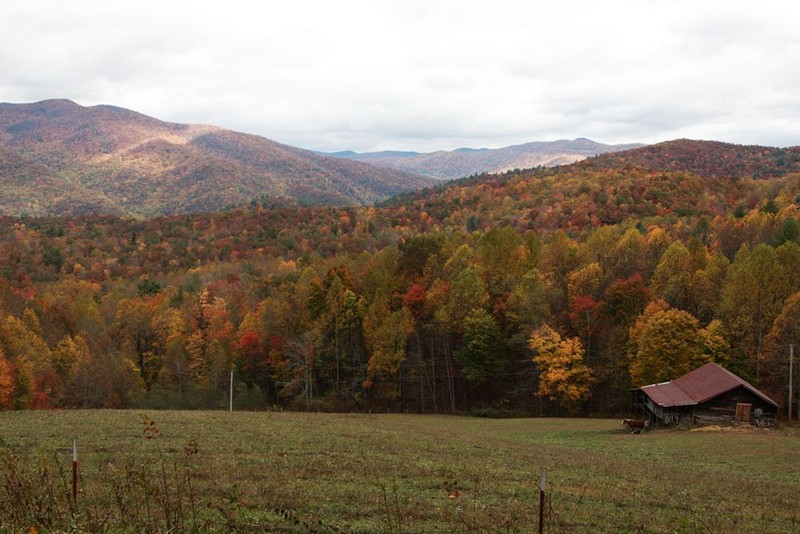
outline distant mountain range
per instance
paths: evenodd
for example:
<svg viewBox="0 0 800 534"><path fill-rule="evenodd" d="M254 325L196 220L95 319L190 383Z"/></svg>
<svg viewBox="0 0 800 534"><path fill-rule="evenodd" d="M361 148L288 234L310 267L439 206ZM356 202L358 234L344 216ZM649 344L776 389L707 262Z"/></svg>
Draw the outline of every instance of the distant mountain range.
<svg viewBox="0 0 800 534"><path fill-rule="evenodd" d="M111 106L84 107L67 100L51 100L30 104L0 104L0 214L33 216L92 213L139 216L219 210L244 205L263 196L287 198L302 202L341 205L369 204L400 192L424 187L433 183L430 179L401 170L382 168L340 158L335 158L280 144L262 137L235 132L212 126L167 123L129 110Z"/></svg>
<svg viewBox="0 0 800 534"><path fill-rule="evenodd" d="M428 153L393 151L358 153L351 151L334 152L327 155L368 163L378 166L411 172L439 179L452 179L485 172L498 173L510 170L570 164L596 155L632 149L643 146L639 144L629 144L607 145L583 138L571 140L561 140L549 142L533 142L496 149L480 148L462 148L451 151L439 151Z"/></svg>

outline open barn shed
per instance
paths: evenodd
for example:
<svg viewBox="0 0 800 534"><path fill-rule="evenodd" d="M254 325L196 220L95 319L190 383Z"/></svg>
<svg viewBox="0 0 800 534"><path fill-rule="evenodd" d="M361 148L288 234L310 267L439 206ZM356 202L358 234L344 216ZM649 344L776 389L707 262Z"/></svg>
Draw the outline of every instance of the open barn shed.
<svg viewBox="0 0 800 534"><path fill-rule="evenodd" d="M694 423L735 423L768 424L774 422L779 405L762 392L740 377L715 363L708 363L672 381L643 386L632 391L634 407L642 412L654 424L669 425L681 422Z"/></svg>

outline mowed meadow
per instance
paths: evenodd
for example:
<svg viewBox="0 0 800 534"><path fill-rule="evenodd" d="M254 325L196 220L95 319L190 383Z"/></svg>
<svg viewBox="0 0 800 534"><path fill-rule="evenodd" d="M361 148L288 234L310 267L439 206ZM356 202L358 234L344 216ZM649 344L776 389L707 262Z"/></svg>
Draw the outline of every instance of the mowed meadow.
<svg viewBox="0 0 800 534"><path fill-rule="evenodd" d="M0 531L103 531L156 532L181 531L302 532L535 532L538 524L538 481L541 469L547 468L547 532L800 532L800 433L795 429L728 429L657 430L631 436L616 419L486 419L470 417L385 414L330 414L275 412L98 411L12 411L0 414ZM77 439L79 451L79 490L77 504L70 502L72 438Z"/></svg>

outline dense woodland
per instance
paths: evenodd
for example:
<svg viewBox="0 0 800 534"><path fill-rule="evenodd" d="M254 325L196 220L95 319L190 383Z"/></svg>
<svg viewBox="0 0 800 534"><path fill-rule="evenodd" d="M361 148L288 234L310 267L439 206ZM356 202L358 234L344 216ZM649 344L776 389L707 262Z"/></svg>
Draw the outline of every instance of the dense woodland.
<svg viewBox="0 0 800 534"><path fill-rule="evenodd" d="M233 369L235 406L245 409L335 410L613 415L629 411L630 387L671 379L712 359L760 386L780 403L785 403L789 343L800 343L800 174L793 169L795 154L745 151L748 175L735 177L729 160L715 170L705 145L697 144L679 165L674 157L624 160L596 158L571 166L467 178L433 190L404 195L381 206L360 208L303 207L275 199L255 199L247 209L140 220L102 216L1 219L0 224L0 408L11 409L70 407L226 407L230 373ZM772 169L757 158L785 161L767 176L749 169Z"/></svg>

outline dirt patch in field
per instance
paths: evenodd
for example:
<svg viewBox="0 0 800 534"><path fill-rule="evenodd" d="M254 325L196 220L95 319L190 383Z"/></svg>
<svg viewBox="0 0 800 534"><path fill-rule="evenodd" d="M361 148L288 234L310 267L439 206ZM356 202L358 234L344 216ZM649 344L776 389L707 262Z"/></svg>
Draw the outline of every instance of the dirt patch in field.
<svg viewBox="0 0 800 534"><path fill-rule="evenodd" d="M700 426L689 429L690 432L742 432L746 433L761 432L766 432L772 430L767 428L758 428L751 425L703 425L705 426Z"/></svg>

